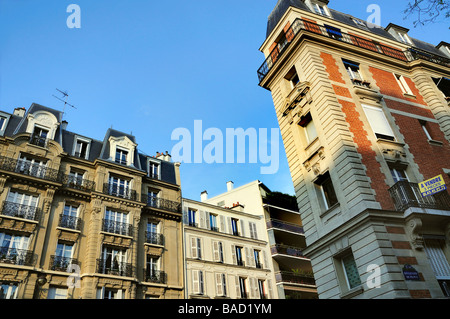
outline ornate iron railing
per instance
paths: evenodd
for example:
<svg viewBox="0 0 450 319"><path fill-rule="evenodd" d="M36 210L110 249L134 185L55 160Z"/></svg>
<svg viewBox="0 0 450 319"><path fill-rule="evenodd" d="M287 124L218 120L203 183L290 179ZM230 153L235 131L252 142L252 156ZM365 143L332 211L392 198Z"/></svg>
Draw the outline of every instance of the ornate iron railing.
<svg viewBox="0 0 450 319"><path fill-rule="evenodd" d="M74 265L79 265L79 263L77 259L59 256L53 255L51 256L50 257L50 263L49 267L51 270L65 272L70 272L69 266Z"/></svg>
<svg viewBox="0 0 450 319"><path fill-rule="evenodd" d="M34 257L32 252L28 250L20 249L5 247L0 247L0 263L5 263L17 265L32 266L33 264Z"/></svg>
<svg viewBox="0 0 450 319"><path fill-rule="evenodd" d="M153 232L148 232L147 230L146 235L146 243L163 246L164 244L164 235L162 234L157 233Z"/></svg>
<svg viewBox="0 0 450 319"><path fill-rule="evenodd" d="M129 187L119 186L115 184L111 183L104 183L103 188L103 193L109 195L132 200L136 201L137 199L137 192Z"/></svg>
<svg viewBox="0 0 450 319"><path fill-rule="evenodd" d="M78 217L61 214L59 220L59 222L58 226L60 227L72 229L77 230L81 230L81 227L82 219Z"/></svg>
<svg viewBox="0 0 450 319"><path fill-rule="evenodd" d="M11 158L0 156L0 169L8 171L22 174L39 178L55 182L59 182L60 176L58 170L52 169L45 165L33 163L24 160Z"/></svg>
<svg viewBox="0 0 450 319"><path fill-rule="evenodd" d="M403 211L411 207L417 207L424 208L437 209L450 210L450 196L447 191L444 191L427 197L423 197L420 191L419 185L416 183L411 183L407 181L400 181L388 190L394 202L395 208L398 211Z"/></svg>
<svg viewBox="0 0 450 319"><path fill-rule="evenodd" d="M127 223L114 221L112 220L107 219L103 219L103 223L102 230L106 232L122 235L128 236L132 236L132 225Z"/></svg>
<svg viewBox="0 0 450 319"><path fill-rule="evenodd" d="M179 202L169 200L162 198L157 197L149 196L145 194L142 194L141 197L142 202L147 204L147 207L159 208L160 209L167 210L173 212L177 212L177 213L181 212L181 203Z"/></svg>
<svg viewBox="0 0 450 319"><path fill-rule="evenodd" d="M315 285L315 280L313 275L295 273L295 272L282 271L280 272L276 272L275 275L275 279L277 283L283 282L284 283L290 283L308 285Z"/></svg>
<svg viewBox="0 0 450 319"><path fill-rule="evenodd" d="M30 220L36 221L39 219L40 215L40 210L38 207L26 205L21 204L7 201L6 200L3 204L2 210L1 214L6 216L22 218Z"/></svg>
<svg viewBox="0 0 450 319"><path fill-rule="evenodd" d="M292 256L297 257L304 257L302 250L298 248L285 245L276 244L278 245L271 246L271 251L272 255L276 254L280 254Z"/></svg>
<svg viewBox="0 0 450 319"><path fill-rule="evenodd" d="M416 60L421 59L448 67L450 67L450 59L439 55L433 54L423 50L416 48L409 48L405 53L408 57L409 60Z"/></svg>
<svg viewBox="0 0 450 319"><path fill-rule="evenodd" d="M61 178L61 182L63 185L63 187L79 190L87 192L94 191L95 189L95 182L90 180L85 179L72 176L68 175L63 175Z"/></svg>
<svg viewBox="0 0 450 319"><path fill-rule="evenodd" d="M304 232L303 227L300 226L295 224L279 220L275 219L269 219L271 220L267 221L267 227L268 229L273 228L275 228L293 232L301 234L305 233Z"/></svg>
<svg viewBox="0 0 450 319"><path fill-rule="evenodd" d="M97 273L104 274L114 275L119 276L132 277L133 268L131 263L129 263L114 261L106 260L102 258L98 259L97 260Z"/></svg>
<svg viewBox="0 0 450 319"><path fill-rule="evenodd" d="M153 269L148 268L146 269L144 269L144 281L147 282L157 283L162 284L166 284L167 282L167 274L163 271L151 270Z"/></svg>

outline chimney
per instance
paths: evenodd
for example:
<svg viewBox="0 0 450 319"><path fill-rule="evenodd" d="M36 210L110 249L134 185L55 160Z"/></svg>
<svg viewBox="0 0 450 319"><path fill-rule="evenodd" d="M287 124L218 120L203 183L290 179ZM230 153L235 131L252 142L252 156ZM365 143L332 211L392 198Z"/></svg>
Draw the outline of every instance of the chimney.
<svg viewBox="0 0 450 319"><path fill-rule="evenodd" d="M233 190L234 186L234 183L232 181L228 181L230 182L227 182L227 191L229 191Z"/></svg>
<svg viewBox="0 0 450 319"><path fill-rule="evenodd" d="M15 108L15 109L13 113L13 114L17 116L22 117L25 115L26 109L23 107L19 108Z"/></svg>
<svg viewBox="0 0 450 319"><path fill-rule="evenodd" d="M68 122L65 120L64 119L61 123L61 128L62 130L66 130L68 125Z"/></svg>
<svg viewBox="0 0 450 319"><path fill-rule="evenodd" d="M201 195L201 202L205 202L208 198L208 193L206 190L202 192Z"/></svg>

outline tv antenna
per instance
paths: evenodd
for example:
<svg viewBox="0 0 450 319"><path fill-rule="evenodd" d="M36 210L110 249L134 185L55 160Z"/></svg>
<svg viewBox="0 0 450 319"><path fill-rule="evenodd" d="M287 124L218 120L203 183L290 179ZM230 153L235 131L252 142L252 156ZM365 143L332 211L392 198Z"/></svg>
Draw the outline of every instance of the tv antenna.
<svg viewBox="0 0 450 319"><path fill-rule="evenodd" d="M75 109L78 109L75 106L67 102L68 97L69 95L67 91L63 91L56 88L56 90L60 92L63 96L64 97L60 98L54 95L52 96L64 103L63 113L63 117L65 113L66 104L67 105Z"/></svg>

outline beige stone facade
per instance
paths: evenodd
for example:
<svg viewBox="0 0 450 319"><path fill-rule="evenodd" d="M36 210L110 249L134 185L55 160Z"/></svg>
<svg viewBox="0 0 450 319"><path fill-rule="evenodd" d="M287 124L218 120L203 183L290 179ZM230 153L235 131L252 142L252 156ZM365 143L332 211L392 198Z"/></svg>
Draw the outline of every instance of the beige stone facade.
<svg viewBox="0 0 450 319"><path fill-rule="evenodd" d="M0 112L3 119L0 140L0 200L1 204L0 221L0 277L2 298L41 299L51 298L74 299L107 299L184 298L181 209L179 165L171 162L169 154L159 154L152 158L139 153L134 136L109 129L104 140L100 141L68 131L60 112L34 103L27 111L18 108L12 113Z"/></svg>

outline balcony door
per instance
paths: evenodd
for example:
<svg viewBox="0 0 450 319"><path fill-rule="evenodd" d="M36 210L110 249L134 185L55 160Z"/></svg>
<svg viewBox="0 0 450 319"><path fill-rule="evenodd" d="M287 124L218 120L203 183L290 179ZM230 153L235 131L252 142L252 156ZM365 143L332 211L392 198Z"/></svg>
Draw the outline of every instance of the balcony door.
<svg viewBox="0 0 450 319"><path fill-rule="evenodd" d="M45 176L46 171L47 163L45 160L41 160L25 156L22 153L17 163L16 172L33 176L40 178L44 178Z"/></svg>
<svg viewBox="0 0 450 319"><path fill-rule="evenodd" d="M107 209L105 213L104 228L105 231L123 235L129 235L128 226L128 214L126 213L113 211Z"/></svg>
<svg viewBox="0 0 450 319"><path fill-rule="evenodd" d="M0 262L10 262L17 265L23 264L26 258L29 240L29 237L16 235L12 234L0 233Z"/></svg>
<svg viewBox="0 0 450 319"><path fill-rule="evenodd" d="M4 211L7 215L33 220L35 219L37 209L38 201L38 196L26 194L15 192L9 192L7 198L7 203L4 209Z"/></svg>
<svg viewBox="0 0 450 319"><path fill-rule="evenodd" d="M112 195L127 198L131 197L130 196L130 184L131 184L130 180L125 179L121 177L113 176L111 175L109 179L109 194Z"/></svg>
<svg viewBox="0 0 450 319"><path fill-rule="evenodd" d="M120 275L124 274L126 270L126 266L127 254L126 250L121 249L108 246L103 247L102 256L101 261L102 259L102 264L101 264L103 271L102 273L109 274L115 274Z"/></svg>

